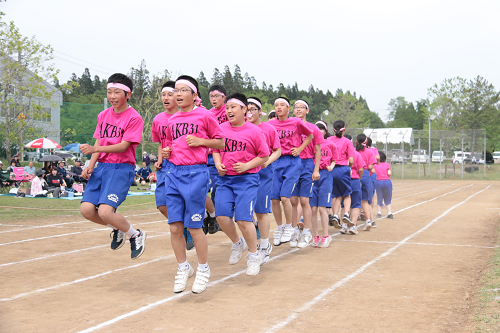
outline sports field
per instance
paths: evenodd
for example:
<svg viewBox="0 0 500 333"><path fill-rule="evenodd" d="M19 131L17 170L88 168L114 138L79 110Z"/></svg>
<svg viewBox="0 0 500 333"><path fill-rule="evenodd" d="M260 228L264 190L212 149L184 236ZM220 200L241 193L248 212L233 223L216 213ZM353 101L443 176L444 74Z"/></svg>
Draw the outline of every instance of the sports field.
<svg viewBox="0 0 500 333"><path fill-rule="evenodd" d="M199 296L190 292L194 277L189 280L187 290L179 295L172 292L177 266L170 243L167 221L153 208L136 212L128 210L126 214L130 222L147 233L146 251L137 261L131 261L128 245L117 251L110 250L109 228L102 228L75 216L41 217L28 220L2 221L0 227L2 256L0 260L0 332L242 332L471 332L472 297L478 290L483 272L496 247L500 205L500 182L472 181L396 181L393 193L393 220L377 219L378 227L358 235L340 235L337 229L329 227L333 240L329 248L290 249L288 243L274 248L270 261L257 276L246 276L246 260L232 266L227 263L232 248L228 239L222 232L209 236L209 262L212 273L209 288ZM195 267L195 251L188 251L188 260Z"/></svg>

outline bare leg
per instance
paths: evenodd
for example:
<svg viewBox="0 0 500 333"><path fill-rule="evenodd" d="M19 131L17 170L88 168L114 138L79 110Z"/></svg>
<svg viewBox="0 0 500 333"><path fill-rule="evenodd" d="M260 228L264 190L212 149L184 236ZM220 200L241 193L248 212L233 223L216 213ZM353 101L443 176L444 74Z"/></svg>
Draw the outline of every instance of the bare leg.
<svg viewBox="0 0 500 333"><path fill-rule="evenodd" d="M387 211L388 213L392 213L392 209L391 204L387 205L386 204Z"/></svg>
<svg viewBox="0 0 500 333"><path fill-rule="evenodd" d="M253 222L245 221L238 221L235 223L237 223L242 234L247 244L249 251L249 252L254 253L257 251L257 239L256 230L254 225Z"/></svg>
<svg viewBox="0 0 500 333"><path fill-rule="evenodd" d="M167 207L164 205L160 206L157 208L168 220L168 216Z"/></svg>
<svg viewBox="0 0 500 333"><path fill-rule="evenodd" d="M342 200L342 197L336 197L332 203L333 216L334 215L338 215L339 213ZM345 206L345 201L344 204Z"/></svg>
<svg viewBox="0 0 500 333"><path fill-rule="evenodd" d="M318 207L321 219L322 228L323 232L323 236L327 236L329 235L328 230L328 214L326 208L327 207Z"/></svg>
<svg viewBox="0 0 500 333"><path fill-rule="evenodd" d="M195 247L198 258L198 264L206 264L208 261L208 242L205 234L204 233L202 228L188 228L191 235L195 244ZM185 255L185 243L183 243L184 248L182 249ZM182 238L184 239L182 230L181 232Z"/></svg>
<svg viewBox="0 0 500 333"><path fill-rule="evenodd" d="M290 198L282 197L281 198L281 202L283 206L283 210L285 215L286 224L292 224L292 206L290 200Z"/></svg>
<svg viewBox="0 0 500 333"><path fill-rule="evenodd" d="M175 222L169 224L170 228L171 238L171 242L174 253L179 264L187 261L186 253L186 244L184 236L184 226L183 222Z"/></svg>
<svg viewBox="0 0 500 333"><path fill-rule="evenodd" d="M311 226L311 215L312 217L311 207L309 203L309 198L307 197L300 197L300 202L303 212L304 223L304 227L305 229L309 229Z"/></svg>
<svg viewBox="0 0 500 333"><path fill-rule="evenodd" d="M358 216L359 218L360 209L358 208L351 208L351 214L350 218L353 223L357 224Z"/></svg>
<svg viewBox="0 0 500 333"><path fill-rule="evenodd" d="M350 194L349 196L345 196L344 199L344 207L347 207L348 210L351 206L351 199Z"/></svg>
<svg viewBox="0 0 500 333"><path fill-rule="evenodd" d="M317 215L318 211L318 207L316 206L314 206L310 208L312 213L311 218L311 223L312 235L315 236L319 236L318 227L318 222L317 224L318 217Z"/></svg>
<svg viewBox="0 0 500 333"><path fill-rule="evenodd" d="M105 222L100 218L95 205L92 204L88 202L82 202L81 204L80 211L83 217L86 219L98 224L106 226L108 224Z"/></svg>
<svg viewBox="0 0 500 333"><path fill-rule="evenodd" d="M214 205L212 200L208 195L206 198L206 208L209 213L214 213L215 210Z"/></svg>
<svg viewBox="0 0 500 333"><path fill-rule="evenodd" d="M282 211L280 203L280 200L275 199L271 199L271 204L273 215L278 226L280 226L283 224L282 217Z"/></svg>
<svg viewBox="0 0 500 333"><path fill-rule="evenodd" d="M297 225L299 220L298 211L299 198L296 196L292 196L290 199L290 201L292 209L292 226L295 228Z"/></svg>
<svg viewBox="0 0 500 333"><path fill-rule="evenodd" d="M257 220L258 222L258 226L261 236L262 239L267 239L269 238L270 228L270 220L268 214L264 214L256 213Z"/></svg>
<svg viewBox="0 0 500 333"><path fill-rule="evenodd" d="M366 217L367 217L367 220L371 220L372 213L371 211L371 207L368 203L368 201L364 200L362 202L362 208Z"/></svg>
<svg viewBox="0 0 500 333"><path fill-rule="evenodd" d="M235 243L239 241L239 236L236 229L235 225L232 219L232 218L225 216L219 216L218 215L217 220L220 226L224 232L230 239L233 243Z"/></svg>
<svg viewBox="0 0 500 333"><path fill-rule="evenodd" d="M95 222L97 223L105 225L109 224L118 229L126 233L130 229L131 225L125 218L123 215L115 213L115 208L111 206L104 204L100 204L98 211L98 216L101 222Z"/></svg>

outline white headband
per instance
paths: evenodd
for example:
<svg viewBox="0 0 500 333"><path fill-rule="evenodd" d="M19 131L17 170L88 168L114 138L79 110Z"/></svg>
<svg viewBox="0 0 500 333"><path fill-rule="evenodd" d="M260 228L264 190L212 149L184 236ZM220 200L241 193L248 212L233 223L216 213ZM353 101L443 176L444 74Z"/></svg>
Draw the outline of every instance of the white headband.
<svg viewBox="0 0 500 333"><path fill-rule="evenodd" d="M248 103L252 103L258 106L260 110L261 108L262 110L262 106L260 102L255 99L251 98L248 98L247 101Z"/></svg>
<svg viewBox="0 0 500 333"><path fill-rule="evenodd" d="M281 98L277 98L274 103L276 105L277 102L284 102L289 108L290 106L289 102L285 99Z"/></svg>
<svg viewBox="0 0 500 333"><path fill-rule="evenodd" d="M174 88L170 87L164 87L161 92L168 91L168 92L172 92L172 93L174 92Z"/></svg>

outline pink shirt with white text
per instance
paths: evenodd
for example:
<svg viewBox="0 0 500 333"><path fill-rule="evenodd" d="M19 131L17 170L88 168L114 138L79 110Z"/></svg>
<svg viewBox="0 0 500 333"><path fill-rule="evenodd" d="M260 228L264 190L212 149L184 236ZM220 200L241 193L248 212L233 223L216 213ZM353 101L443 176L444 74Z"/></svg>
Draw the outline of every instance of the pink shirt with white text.
<svg viewBox="0 0 500 333"><path fill-rule="evenodd" d="M152 141L156 143L161 143L161 148L165 148L167 145L167 137L166 132L168 125L168 121L173 114L168 114L167 112L163 112L157 115L156 115L154 119L153 118L152 129Z"/></svg>
<svg viewBox="0 0 500 333"><path fill-rule="evenodd" d="M280 142L281 146L281 150L282 156L287 155L292 155L291 150L293 148L298 148L302 143L301 135L308 135L312 134L312 130L299 118L294 117L290 117L285 120L281 121L276 118L266 122L276 128Z"/></svg>
<svg viewBox="0 0 500 333"><path fill-rule="evenodd" d="M330 141L326 140L323 139L323 141L320 145L321 149L321 154L320 169L327 169L328 166L334 161L338 158L337 149L334 143Z"/></svg>
<svg viewBox="0 0 500 333"><path fill-rule="evenodd" d="M324 140L323 136L321 132L317 126L311 123L307 122L304 123L312 130L313 134L313 139L299 155L301 159L307 159L314 158L315 156L316 148L315 150L315 145L321 144ZM305 135L301 135L301 143L303 143L307 136Z"/></svg>
<svg viewBox="0 0 500 333"><path fill-rule="evenodd" d="M266 141L269 147L270 151L270 156L273 152L273 151L281 147L280 142L278 138L278 134L275 128L272 126L265 122L261 122L258 126L262 131L266 137Z"/></svg>

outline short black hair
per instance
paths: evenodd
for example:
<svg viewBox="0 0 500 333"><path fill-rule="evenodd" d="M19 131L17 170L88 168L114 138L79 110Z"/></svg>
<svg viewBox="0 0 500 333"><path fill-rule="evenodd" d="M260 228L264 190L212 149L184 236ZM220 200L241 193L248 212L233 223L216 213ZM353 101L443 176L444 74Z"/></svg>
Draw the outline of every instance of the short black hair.
<svg viewBox="0 0 500 333"><path fill-rule="evenodd" d="M108 83L119 83L129 87L131 92L133 91L133 83L132 79L127 76L127 75L119 73L115 73L108 78ZM125 92L125 95L127 95L127 92Z"/></svg>
<svg viewBox="0 0 500 333"><path fill-rule="evenodd" d="M380 162L386 162L386 160L387 158L385 153L381 151L378 151L378 153L380 157Z"/></svg>
<svg viewBox="0 0 500 333"><path fill-rule="evenodd" d="M309 102L304 99L297 99L295 103L294 104L300 101L300 102L304 102L306 105L307 109L309 109Z"/></svg>
<svg viewBox="0 0 500 333"><path fill-rule="evenodd" d="M263 108L258 105L252 102L248 102L249 99L253 99L257 101L262 105L262 104L261 100L257 97L251 96L253 97L248 97L247 100L248 103L247 104L248 107L248 104L252 104L256 106L259 110Z"/></svg>
<svg viewBox="0 0 500 333"><path fill-rule="evenodd" d="M268 120L270 120L276 118L277 118L277 114L276 114L275 110L273 110L269 112L268 116Z"/></svg>
<svg viewBox="0 0 500 333"><path fill-rule="evenodd" d="M369 137L367 137L367 144L365 144L369 147L373 146L372 145L372 139Z"/></svg>
<svg viewBox="0 0 500 333"><path fill-rule="evenodd" d="M352 136L348 134L344 134L344 137L350 140L352 140Z"/></svg>
<svg viewBox="0 0 500 333"><path fill-rule="evenodd" d="M282 96L278 97L275 99L275 101L276 103L276 100L282 98L280 99L285 99L288 103L289 104L290 104L290 100L286 97Z"/></svg>
<svg viewBox="0 0 500 333"><path fill-rule="evenodd" d="M199 88L197 80L190 76L186 75L180 75L176 80L176 82L180 80L186 80L190 82L195 86L197 91L196 92L199 96ZM192 92L192 93L196 93L192 90L191 88Z"/></svg>
<svg viewBox="0 0 500 333"><path fill-rule="evenodd" d="M171 80L166 81L162 86L162 89L166 87L172 88L175 89L175 82Z"/></svg>
<svg viewBox="0 0 500 333"><path fill-rule="evenodd" d="M222 85L216 84L214 85L212 85L209 89L209 94L213 91L217 90L223 93L225 97L227 94L226 90Z"/></svg>
<svg viewBox="0 0 500 333"><path fill-rule="evenodd" d="M226 103L231 99L236 99L240 101L246 105L244 106L248 106L247 98L244 94L240 93L234 93L226 97L225 102Z"/></svg>

